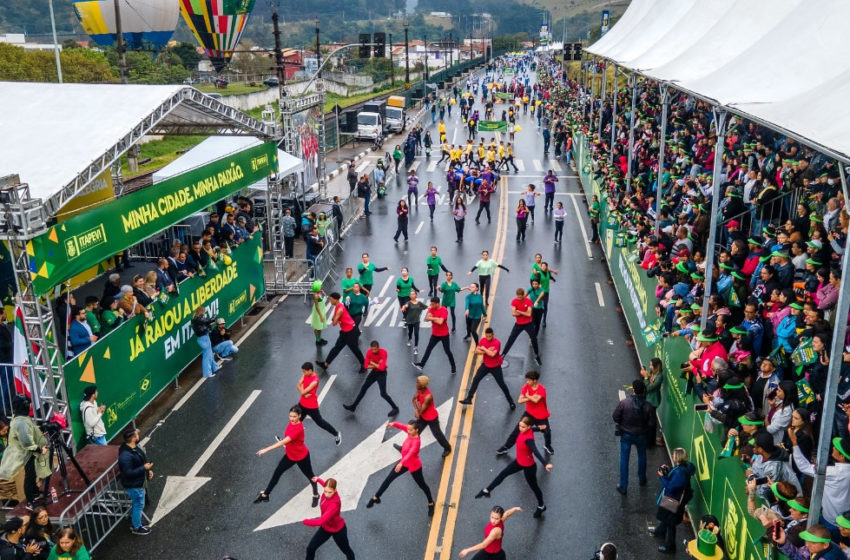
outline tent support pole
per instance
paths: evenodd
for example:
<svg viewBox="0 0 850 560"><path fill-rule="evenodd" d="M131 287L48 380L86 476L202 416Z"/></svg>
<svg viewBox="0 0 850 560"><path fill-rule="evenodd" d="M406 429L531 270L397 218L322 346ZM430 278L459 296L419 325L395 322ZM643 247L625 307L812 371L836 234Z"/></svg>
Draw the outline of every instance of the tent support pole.
<svg viewBox="0 0 850 560"><path fill-rule="evenodd" d="M845 168L845 164L841 161L837 161L838 166L839 170L842 189L843 194L844 198L845 206L850 202L850 198L848 198L848 188Z"/></svg>
<svg viewBox="0 0 850 560"><path fill-rule="evenodd" d="M617 129L617 115L618 99L617 76L617 68L615 67L612 101L612 114L611 137L611 142L609 148L609 161L612 166L614 163L614 149L616 141Z"/></svg>
<svg viewBox="0 0 850 560"><path fill-rule="evenodd" d="M634 136L637 93L637 73L632 73L631 78L632 94L630 115L629 134L628 152L626 178L626 192L631 194L632 170L632 166L634 147Z"/></svg>
<svg viewBox="0 0 850 560"><path fill-rule="evenodd" d="M602 141L603 119L604 103L607 85L606 81L607 79L607 61L603 61L602 72L600 96L598 131L597 136L600 142Z"/></svg>
<svg viewBox="0 0 850 560"><path fill-rule="evenodd" d="M669 105L669 86L661 82L660 87L662 111L660 126L658 166L656 181L655 208L655 235L657 240L660 233L660 218L662 195L662 179L664 172L665 163L666 135Z"/></svg>
<svg viewBox="0 0 850 560"><path fill-rule="evenodd" d="M835 413L837 402L837 391L842 369L844 344L847 328L846 319L850 310L850 292L846 288L847 279L850 278L850 256L846 253L850 244L845 244L845 252L841 261L842 285L836 307L836 316L830 351L830 359L824 397L822 420L817 450L814 482L812 490L808 527L818 523L820 518L825 482L825 475L832 448L832 436ZM842 184L846 197L847 187L844 167L843 163L839 162Z"/></svg>
<svg viewBox="0 0 850 560"><path fill-rule="evenodd" d="M714 111L716 134L715 155L712 179L712 194L710 214L710 228L705 253L706 262L704 286L703 306L701 314L700 325L703 333L705 332L708 316L709 305L707 303L714 287L713 276L713 270L715 259L715 252L714 247L717 236L718 222L716 218L718 209L721 187L721 178L723 157L725 145L724 143L728 113L725 108L715 107Z"/></svg>

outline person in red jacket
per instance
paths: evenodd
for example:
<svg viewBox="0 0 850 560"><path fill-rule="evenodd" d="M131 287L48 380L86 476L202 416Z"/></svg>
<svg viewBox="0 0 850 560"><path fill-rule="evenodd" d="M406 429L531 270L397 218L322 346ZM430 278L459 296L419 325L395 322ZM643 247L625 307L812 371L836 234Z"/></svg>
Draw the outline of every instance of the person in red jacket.
<svg viewBox="0 0 850 560"><path fill-rule="evenodd" d="M535 354L535 359L537 366L542 365L539 353L537 338L532 321L532 315L533 303L527 296L523 288L516 289L516 296L511 302L511 312L516 321L511 331L502 353L502 358L506 357L513 344L521 332L526 332L530 338L533 350Z"/></svg>
<svg viewBox="0 0 850 560"><path fill-rule="evenodd" d="M399 409L386 390L387 370L387 351L381 348L377 340L373 340L370 344L370 350L366 352L364 364L363 365L369 372L355 400L350 404L343 404L343 407L350 412L354 412L357 406L371 386L377 382L379 387L381 397L392 407L387 416L394 417L399 413Z"/></svg>
<svg viewBox="0 0 850 560"><path fill-rule="evenodd" d="M296 405L289 410L289 423L286 427L283 438L274 444L257 451L256 455L261 456L268 452L285 446L285 453L274 472L270 481L265 490L259 493L254 503L269 502L269 495L278 482L283 473L296 464L303 474L310 480L313 491L312 502L312 507L316 507L319 503L319 497L317 485L313 479L314 475L311 464L309 450L304 443L304 430L302 422L302 410L300 406Z"/></svg>
<svg viewBox="0 0 850 560"><path fill-rule="evenodd" d="M420 448L419 425L416 420L410 420L407 425L397 422L388 422L387 426L406 431L408 435L401 447L401 459L389 473L377 491L365 507L370 508L381 502L380 498L394 480L409 471L415 482L425 494L428 501L428 515L432 516L434 512L434 503L431 491L422 474L422 463L419 456Z"/></svg>
<svg viewBox="0 0 850 560"><path fill-rule="evenodd" d="M490 511L489 522L485 528L484 533L485 539L476 545L461 550L459 554L461 558L464 558L471 552L479 551L471 560L504 560L506 556L502 548L502 539L504 535L504 521L515 513L523 511L521 507L514 507L506 511L500 506L496 506Z"/></svg>
<svg viewBox="0 0 850 560"><path fill-rule="evenodd" d="M532 425L532 418L524 415L518 424L519 434L516 441L516 459L503 469L490 484L475 495L475 499L491 496L491 492L503 482L505 478L522 471L538 502L538 506L532 517L539 518L546 510L542 493L537 482L535 456L549 473L553 467L552 463L547 463L536 447L534 440L534 432L539 427Z"/></svg>
<svg viewBox="0 0 850 560"><path fill-rule="evenodd" d="M337 489L337 482L333 477L324 482L321 478L313 477L312 482L323 486L323 492L320 502L321 517L304 519L303 523L308 526L320 527L307 546L306 560L313 560L319 547L332 537L335 543L345 556L347 560L355 560L355 555L348 542L346 523L340 515L341 509L341 501Z"/></svg>

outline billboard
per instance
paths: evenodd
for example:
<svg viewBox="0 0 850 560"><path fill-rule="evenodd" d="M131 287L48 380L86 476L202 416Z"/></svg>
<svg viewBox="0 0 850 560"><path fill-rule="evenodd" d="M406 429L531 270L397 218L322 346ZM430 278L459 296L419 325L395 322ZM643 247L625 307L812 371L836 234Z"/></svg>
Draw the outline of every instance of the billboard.
<svg viewBox="0 0 850 560"><path fill-rule="evenodd" d="M603 10L601 16L601 22L600 37L605 35L609 29L610 13L608 10Z"/></svg>
<svg viewBox="0 0 850 560"><path fill-rule="evenodd" d="M294 113L292 118L295 129L296 151L295 156L302 159L304 163L304 187L308 188L318 182L320 158L325 156L320 153L319 133L321 120L324 119L323 110L321 106L316 105L298 113Z"/></svg>

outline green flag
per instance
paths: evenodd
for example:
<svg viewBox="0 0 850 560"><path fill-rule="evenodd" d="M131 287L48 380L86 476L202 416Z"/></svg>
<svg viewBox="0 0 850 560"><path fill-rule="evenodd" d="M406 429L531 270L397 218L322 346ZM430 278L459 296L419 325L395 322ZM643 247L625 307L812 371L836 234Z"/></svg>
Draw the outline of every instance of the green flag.
<svg viewBox="0 0 850 560"><path fill-rule="evenodd" d="M507 132L507 121L480 121L477 129L481 132Z"/></svg>

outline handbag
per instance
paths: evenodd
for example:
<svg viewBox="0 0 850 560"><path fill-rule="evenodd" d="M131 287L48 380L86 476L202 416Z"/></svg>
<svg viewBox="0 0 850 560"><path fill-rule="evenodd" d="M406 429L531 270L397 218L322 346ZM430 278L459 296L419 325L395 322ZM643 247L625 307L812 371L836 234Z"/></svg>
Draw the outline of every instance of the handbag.
<svg viewBox="0 0 850 560"><path fill-rule="evenodd" d="M681 500L676 500L666 495L662 494L658 503L659 507L668 511L672 513L678 513L681 504Z"/></svg>

